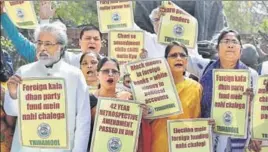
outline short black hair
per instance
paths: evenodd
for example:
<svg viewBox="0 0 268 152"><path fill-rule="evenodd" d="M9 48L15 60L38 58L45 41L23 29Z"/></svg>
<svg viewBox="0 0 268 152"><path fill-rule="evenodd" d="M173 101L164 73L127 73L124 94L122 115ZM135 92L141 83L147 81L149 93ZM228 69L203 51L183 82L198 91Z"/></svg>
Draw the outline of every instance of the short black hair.
<svg viewBox="0 0 268 152"><path fill-rule="evenodd" d="M93 30L98 31L101 39L102 39L102 34L99 29L99 28L94 25L91 25L87 26L83 27L83 28L80 33L80 38L81 40L84 34L84 32Z"/></svg>

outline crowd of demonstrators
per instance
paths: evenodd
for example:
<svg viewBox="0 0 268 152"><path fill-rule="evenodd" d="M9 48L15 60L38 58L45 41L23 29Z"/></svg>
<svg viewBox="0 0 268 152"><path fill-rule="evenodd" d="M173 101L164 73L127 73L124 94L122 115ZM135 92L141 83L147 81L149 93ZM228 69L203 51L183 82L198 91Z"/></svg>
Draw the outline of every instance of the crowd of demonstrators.
<svg viewBox="0 0 268 152"><path fill-rule="evenodd" d="M50 77L57 76L65 79L66 85L68 108L68 126L69 142L71 143L70 150L65 151L84 152L90 149L91 139L96 112L96 107L99 97L105 97L129 100L133 99L131 91L131 80L129 74L123 75L123 85L125 89L118 91L117 87L120 77L120 72L119 65L116 59L101 57L99 54L101 47L102 34L96 26L92 25L83 28L79 37L79 45L82 53L75 54L66 51L67 41L66 26L60 22L46 23L42 24L35 29L34 38L34 44L27 39L19 32L3 9L3 3L1 3L1 24L5 32L16 48L18 53L31 63L20 67L14 76L11 65L6 63L10 60L1 60L1 74L3 73L7 82L7 89L5 95L4 109L8 116L18 116L18 99L17 94L18 86L24 78L35 77ZM182 104L183 114L179 114L162 118L151 120L142 119L139 138L138 148L138 152L168 152L167 120L202 118L211 118L211 110L213 81L212 77L213 73L213 69L243 69L250 72L250 78L251 86L245 91L245 95L252 99L252 95L256 92L256 81L258 77L258 73L254 70L257 62L254 57L250 63L242 63L243 57L242 53L243 49L249 47L242 45L240 36L235 30L223 30L218 37L216 48L218 52L218 58L214 60L205 59L196 53L197 48L190 50L180 43L174 42L168 45L162 45L157 42L157 33L160 22L160 18L163 14L163 7L158 7L151 12L150 17L156 35L145 31L145 50L141 53L142 58L164 57L167 61L176 87L177 93ZM260 148L261 142L250 139L250 133L249 131L246 139L232 138L230 136L220 135L213 133L213 148L218 152L242 152L246 146L256 152L260 152ZM39 149L21 146L19 139L19 134L18 125L16 127L11 151L33 152ZM268 74L268 60L262 64L261 75ZM41 149L47 151L64 151L56 149ZM144 110L143 115L146 115L146 105L141 105ZM244 55L251 54L252 52L247 53L247 48ZM48 14L43 14L47 19L51 14L46 16ZM134 29L140 29L136 24ZM249 107L253 101L248 101ZM4 54L1 50L1 59ZM3 125L1 116L1 127ZM7 68L3 65L8 64ZM257 55L253 51L253 55ZM251 65L254 69L250 68ZM250 141L249 145L246 144Z"/></svg>

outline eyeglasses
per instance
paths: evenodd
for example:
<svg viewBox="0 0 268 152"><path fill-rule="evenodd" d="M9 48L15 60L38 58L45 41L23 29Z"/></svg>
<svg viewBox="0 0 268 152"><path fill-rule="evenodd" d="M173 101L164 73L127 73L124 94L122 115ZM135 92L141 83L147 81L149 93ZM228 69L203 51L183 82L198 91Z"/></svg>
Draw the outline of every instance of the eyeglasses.
<svg viewBox="0 0 268 152"><path fill-rule="evenodd" d="M113 77L114 76L119 75L120 72L114 69L103 69L105 70L100 70L103 74L108 75L111 73Z"/></svg>
<svg viewBox="0 0 268 152"><path fill-rule="evenodd" d="M180 58L184 59L188 57L188 55L184 53L174 53L168 56L168 57L173 59L177 59L178 57L179 55L180 57Z"/></svg>
<svg viewBox="0 0 268 152"><path fill-rule="evenodd" d="M59 43L54 43L54 44L50 42L46 42L38 41L36 43L35 41L35 46L36 44L37 48L40 48L43 44L44 46L44 47L49 49L56 45L61 44Z"/></svg>
<svg viewBox="0 0 268 152"><path fill-rule="evenodd" d="M221 40L220 43L228 44L232 44L237 45L239 44L239 42L235 40L225 39L223 40Z"/></svg>

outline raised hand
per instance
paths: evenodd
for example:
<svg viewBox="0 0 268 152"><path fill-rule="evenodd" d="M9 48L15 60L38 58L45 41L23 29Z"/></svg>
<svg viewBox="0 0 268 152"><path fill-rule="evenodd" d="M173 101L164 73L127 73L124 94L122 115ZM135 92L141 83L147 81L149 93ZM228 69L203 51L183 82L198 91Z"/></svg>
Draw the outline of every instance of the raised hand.
<svg viewBox="0 0 268 152"><path fill-rule="evenodd" d="M39 10L40 19L48 19L54 16L55 12L56 9L54 8L52 8L51 1L46 1L42 0L40 3L40 12Z"/></svg>
<svg viewBox="0 0 268 152"><path fill-rule="evenodd" d="M13 99L17 99L17 90L18 86L21 82L22 81L21 77L17 76L18 75L14 75L12 76L11 76L7 82L7 87L9 91L10 97Z"/></svg>
<svg viewBox="0 0 268 152"><path fill-rule="evenodd" d="M0 8L1 6L0 10L0 14L4 13L5 12L4 9L4 0L0 0Z"/></svg>

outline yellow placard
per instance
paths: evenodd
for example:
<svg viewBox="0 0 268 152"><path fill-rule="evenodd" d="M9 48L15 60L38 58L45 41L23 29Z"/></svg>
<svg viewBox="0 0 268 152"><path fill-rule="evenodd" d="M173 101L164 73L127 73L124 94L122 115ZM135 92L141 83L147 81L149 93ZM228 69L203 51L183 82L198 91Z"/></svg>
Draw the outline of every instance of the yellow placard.
<svg viewBox="0 0 268 152"><path fill-rule="evenodd" d="M268 147L266 146L262 146L260 152L268 152ZM254 151L249 151L249 150L246 146L245 151L246 152L252 152Z"/></svg>
<svg viewBox="0 0 268 152"><path fill-rule="evenodd" d="M152 119L157 118L166 117L171 115L183 113L183 110L181 104L174 82L169 66L164 58L156 58L154 59L147 59L139 61L128 63L126 66L127 73L131 74L130 75L132 88L134 99L145 103L149 108L149 113L147 117L148 119Z"/></svg>
<svg viewBox="0 0 268 152"><path fill-rule="evenodd" d="M23 80L19 87L19 117L18 117L20 129L21 144L26 147L46 148L61 149L68 149L69 147L68 131L67 118L67 107L66 94L65 83L64 79L56 78L51 79L47 78L43 78L35 79L33 78L23 79Z"/></svg>
<svg viewBox="0 0 268 152"><path fill-rule="evenodd" d="M123 65L131 61L135 61L141 59L140 55L141 55L142 50L144 47L144 35L143 31L121 31L113 30L109 32L109 47L108 56L111 57L116 58L118 61L121 67L120 69L124 70L123 69Z"/></svg>
<svg viewBox="0 0 268 152"><path fill-rule="evenodd" d="M7 88L7 83L5 82L0 82L1 89L2 87L5 91Z"/></svg>
<svg viewBox="0 0 268 152"><path fill-rule="evenodd" d="M209 119L188 119L184 120L168 120L167 122L168 126L167 128L168 136L169 148L169 152L211 152L212 150L212 132L211 127L209 124Z"/></svg>
<svg viewBox="0 0 268 152"><path fill-rule="evenodd" d="M18 28L29 29L35 29L38 24L37 18L36 15L32 1L5 1L5 6L6 12L12 21Z"/></svg>
<svg viewBox="0 0 268 152"><path fill-rule="evenodd" d="M122 100L105 98L99 98L97 107L96 111L95 122L94 126L92 139L90 152L136 152L137 145L139 133L141 118L142 111L139 104L131 101Z"/></svg>
<svg viewBox="0 0 268 152"><path fill-rule="evenodd" d="M248 70L235 70L213 69L213 95L211 109L211 115L213 119L215 119L215 133L225 134L229 135L233 137L245 138L247 134L248 114L248 96L243 94L247 88L250 88L250 79Z"/></svg>
<svg viewBox="0 0 268 152"><path fill-rule="evenodd" d="M161 3L165 8L165 12L164 16L161 17L158 37L158 41L159 43L168 44L175 41L183 43L186 47L190 49L194 49L197 41L198 29L198 23L196 19L188 13L181 8L179 7L175 4L169 1L165 1Z"/></svg>
<svg viewBox="0 0 268 152"><path fill-rule="evenodd" d="M268 82L268 75L263 75L265 76L259 76L257 86L257 94L255 95L253 104L251 117L252 127L252 138L255 139L264 140L268 140L268 129L267 131L268 125L268 90L266 90L266 85Z"/></svg>
<svg viewBox="0 0 268 152"><path fill-rule="evenodd" d="M97 5L98 17L100 31L103 33L107 33L109 30L120 29L132 29L133 27L133 21L134 23L133 14L132 1L118 1L100 0L102 1L97 1Z"/></svg>

